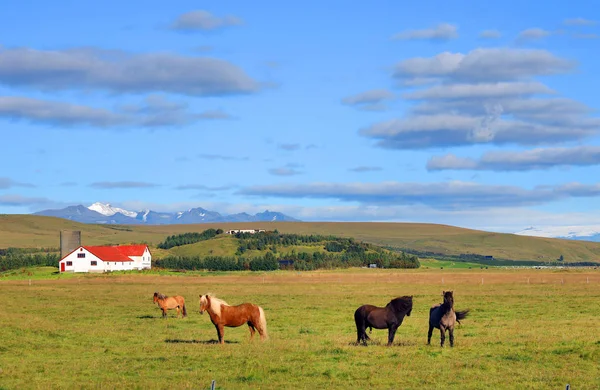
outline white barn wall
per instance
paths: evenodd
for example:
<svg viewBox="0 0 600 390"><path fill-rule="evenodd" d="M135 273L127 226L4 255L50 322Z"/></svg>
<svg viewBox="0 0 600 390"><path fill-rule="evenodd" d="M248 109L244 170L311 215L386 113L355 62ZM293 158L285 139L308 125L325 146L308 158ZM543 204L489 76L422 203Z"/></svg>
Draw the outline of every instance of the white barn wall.
<svg viewBox="0 0 600 390"><path fill-rule="evenodd" d="M59 262L61 263L65 262L65 272L105 272L105 262L93 254L82 247L78 247L75 251L71 253ZM77 255L79 253L85 253L85 258L78 258ZM97 266L91 266L91 261L97 261ZM72 262L71 266L66 265L68 261ZM59 269L62 269L60 264L59 265ZM83 251L79 250L83 248Z"/></svg>
<svg viewBox="0 0 600 390"><path fill-rule="evenodd" d="M146 247L142 256L128 256L133 261L104 261L86 249L82 245L59 262L59 272L62 268L62 264L65 264L65 272L69 272L84 273L88 272L93 273L97 273L117 271L134 270L151 269L151 254L148 248ZM78 253L85 253L85 258L78 258ZM97 265L92 267L91 263L92 261L96 261ZM68 261L72 262L71 266L66 265Z"/></svg>

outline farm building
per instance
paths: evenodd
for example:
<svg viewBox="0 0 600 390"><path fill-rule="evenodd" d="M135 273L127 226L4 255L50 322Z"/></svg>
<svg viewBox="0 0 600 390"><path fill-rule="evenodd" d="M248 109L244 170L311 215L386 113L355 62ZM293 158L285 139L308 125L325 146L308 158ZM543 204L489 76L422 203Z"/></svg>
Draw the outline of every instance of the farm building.
<svg viewBox="0 0 600 390"><path fill-rule="evenodd" d="M60 272L104 272L128 270L151 269L151 254L147 245L124 245L122 246L79 246L61 259L59 265Z"/></svg>
<svg viewBox="0 0 600 390"><path fill-rule="evenodd" d="M234 230L229 230L225 232L225 234L229 234L231 235L233 234L244 233L257 234L255 233L265 232L265 230L263 229L232 229Z"/></svg>

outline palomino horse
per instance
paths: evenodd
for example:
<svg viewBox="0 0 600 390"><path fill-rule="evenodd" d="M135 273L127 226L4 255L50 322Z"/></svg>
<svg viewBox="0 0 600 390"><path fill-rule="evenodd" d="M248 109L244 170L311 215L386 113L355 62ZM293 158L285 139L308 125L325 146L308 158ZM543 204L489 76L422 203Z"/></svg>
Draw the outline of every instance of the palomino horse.
<svg viewBox="0 0 600 390"><path fill-rule="evenodd" d="M249 303L245 303L235 306L230 306L224 301L208 294L204 295L200 295L200 313L208 312L211 320L217 331L219 343L224 344L224 327L238 327L244 324L248 324L251 340L256 330L258 332L262 341L268 337L266 319L263 309L257 305Z"/></svg>
<svg viewBox="0 0 600 390"><path fill-rule="evenodd" d="M442 304L435 305L430 310L428 338L427 344L429 345L432 336L433 328L440 329L441 337L441 346L444 347L445 337L445 331L449 330L450 346L453 347L454 341L454 335L453 333L455 324L468 316L469 309L462 311L455 311L454 306L453 291L444 291L442 295L444 300Z"/></svg>
<svg viewBox="0 0 600 390"><path fill-rule="evenodd" d="M177 309L176 319L178 317L181 309L182 314L182 318L186 317L187 313L185 305L185 301L182 296L178 296L168 297L155 291L153 298L153 302L158 304L158 305L162 311L162 317L165 318L167 317L167 310L173 309Z"/></svg>
<svg viewBox="0 0 600 390"><path fill-rule="evenodd" d="M371 305L364 305L360 307L355 311L354 315L357 331L357 345L362 341L365 345L370 338L366 333L366 328L388 329L388 346L392 345L397 329L402 323L405 316L410 316L412 309L412 296L404 296L393 299L384 307L378 307Z"/></svg>

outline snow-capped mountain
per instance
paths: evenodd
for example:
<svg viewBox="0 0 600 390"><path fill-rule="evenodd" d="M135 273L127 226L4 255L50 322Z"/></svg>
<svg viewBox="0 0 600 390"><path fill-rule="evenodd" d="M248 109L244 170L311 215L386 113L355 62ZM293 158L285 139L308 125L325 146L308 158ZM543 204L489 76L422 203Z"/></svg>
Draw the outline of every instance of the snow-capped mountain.
<svg viewBox="0 0 600 390"><path fill-rule="evenodd" d="M116 213L120 213L126 216L133 218L137 217L138 213L122 209L123 208L114 207L107 203L105 204L97 202L87 207L90 210L92 210L106 216L112 216L116 214Z"/></svg>
<svg viewBox="0 0 600 390"><path fill-rule="evenodd" d="M520 235L555 238L559 238L576 240L595 241L600 242L600 225L583 225L581 226L556 226L534 227L530 227L515 233L515 234Z"/></svg>
<svg viewBox="0 0 600 390"><path fill-rule="evenodd" d="M107 203L96 202L88 207L80 205L57 210L46 210L35 213L37 215L58 217L84 223L113 224L143 224L148 225L171 224L188 224L232 222L285 221L299 221L279 212L266 211L252 215L245 213L226 215L200 208L195 208L174 213L156 212L148 209L137 212L127 210L113 206Z"/></svg>

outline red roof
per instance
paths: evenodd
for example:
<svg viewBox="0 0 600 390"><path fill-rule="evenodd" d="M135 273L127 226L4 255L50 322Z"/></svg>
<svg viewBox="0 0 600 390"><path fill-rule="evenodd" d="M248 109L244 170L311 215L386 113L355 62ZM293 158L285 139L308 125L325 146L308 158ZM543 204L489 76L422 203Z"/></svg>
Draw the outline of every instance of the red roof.
<svg viewBox="0 0 600 390"><path fill-rule="evenodd" d="M141 245L129 245L117 246L116 248L123 254L127 256L143 256L144 252L147 247L147 245L139 244Z"/></svg>
<svg viewBox="0 0 600 390"><path fill-rule="evenodd" d="M122 246L86 246L78 247L74 252L81 248L85 249L103 261L109 261L118 262L116 261L126 262L133 261L129 256L142 256L148 245L124 245Z"/></svg>

